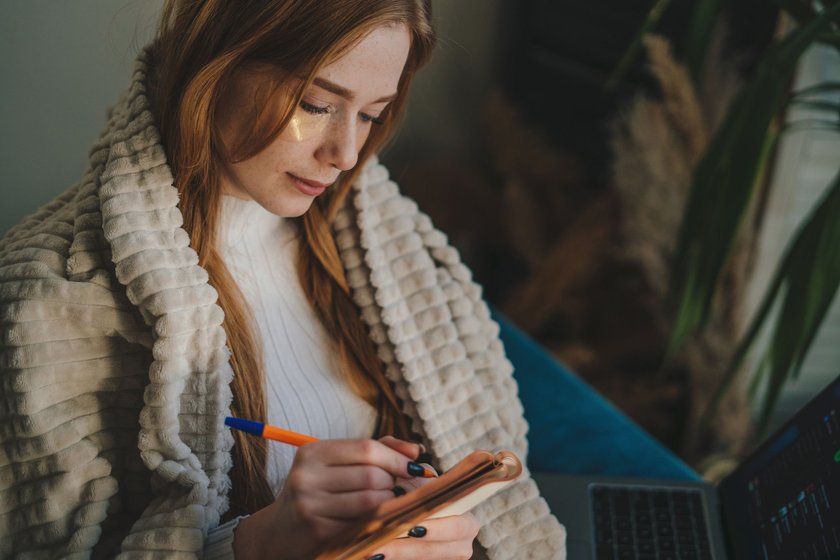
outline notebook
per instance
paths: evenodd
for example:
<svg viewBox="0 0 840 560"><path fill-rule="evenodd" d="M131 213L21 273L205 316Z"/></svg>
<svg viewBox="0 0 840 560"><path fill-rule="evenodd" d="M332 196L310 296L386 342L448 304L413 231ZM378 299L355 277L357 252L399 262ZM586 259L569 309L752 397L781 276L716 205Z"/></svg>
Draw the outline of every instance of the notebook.
<svg viewBox="0 0 840 560"><path fill-rule="evenodd" d="M370 518L348 532L345 538L339 538L335 544L321 553L317 560L363 560L376 553L378 548L392 539L406 537L409 530L426 519L463 514L522 476L523 468L520 460L512 451L500 451L495 453L479 450L471 453L443 474L417 489L383 503Z"/></svg>
<svg viewBox="0 0 840 560"><path fill-rule="evenodd" d="M599 560L635 559L644 560L695 559L840 560L840 380L839 376L770 437L717 486L697 482L532 473L553 512L566 527L568 560L594 559Z"/></svg>

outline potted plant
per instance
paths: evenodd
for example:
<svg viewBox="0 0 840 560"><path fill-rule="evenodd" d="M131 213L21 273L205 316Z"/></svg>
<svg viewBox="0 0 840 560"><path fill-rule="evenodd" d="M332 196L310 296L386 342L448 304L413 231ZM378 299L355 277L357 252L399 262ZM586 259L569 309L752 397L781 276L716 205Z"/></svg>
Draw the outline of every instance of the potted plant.
<svg viewBox="0 0 840 560"><path fill-rule="evenodd" d="M822 42L840 49L840 2L826 2L821 10L806 1L777 0L781 16L796 22L782 38L768 47L734 102L695 169L684 213L671 278L676 311L670 351L675 353L688 337L705 328L721 278L743 223L769 167L774 146L789 126L782 126L782 116L791 104L805 104L838 112L839 108L814 98L824 91L840 91L840 84L828 81L800 91L789 91L798 60L809 46ZM755 396L757 387L764 386L757 431L764 431L784 384L796 376L840 285L840 176L836 177L789 241L759 308L750 322L705 413L703 425L707 424L763 330L770 329L769 345L757 356L751 378L750 394ZM698 64L702 64L703 44L715 15L722 9L723 1L705 0L698 3L687 58L692 77L699 76ZM810 123L840 131L840 124L835 119Z"/></svg>

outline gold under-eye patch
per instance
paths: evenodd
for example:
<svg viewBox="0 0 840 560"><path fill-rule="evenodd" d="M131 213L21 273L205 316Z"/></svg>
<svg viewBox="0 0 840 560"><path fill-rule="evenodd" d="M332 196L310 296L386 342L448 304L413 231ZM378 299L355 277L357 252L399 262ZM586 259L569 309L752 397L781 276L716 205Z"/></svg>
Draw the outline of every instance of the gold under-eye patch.
<svg viewBox="0 0 840 560"><path fill-rule="evenodd" d="M291 141L302 142L310 139L323 132L329 123L331 115L330 113L316 114L308 112L300 107L297 107L288 124L286 129L287 133L286 138Z"/></svg>

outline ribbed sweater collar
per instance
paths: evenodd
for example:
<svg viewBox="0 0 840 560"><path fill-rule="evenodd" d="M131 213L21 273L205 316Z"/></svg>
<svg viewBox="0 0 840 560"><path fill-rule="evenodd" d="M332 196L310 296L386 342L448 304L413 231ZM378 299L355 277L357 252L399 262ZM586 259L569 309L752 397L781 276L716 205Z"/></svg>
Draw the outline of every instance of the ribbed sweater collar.
<svg viewBox="0 0 840 560"><path fill-rule="evenodd" d="M274 215L255 201L243 199L223 194L221 213L219 243L223 249L235 249L245 243L261 242L272 238L278 241L285 239L292 235L294 231L289 219Z"/></svg>

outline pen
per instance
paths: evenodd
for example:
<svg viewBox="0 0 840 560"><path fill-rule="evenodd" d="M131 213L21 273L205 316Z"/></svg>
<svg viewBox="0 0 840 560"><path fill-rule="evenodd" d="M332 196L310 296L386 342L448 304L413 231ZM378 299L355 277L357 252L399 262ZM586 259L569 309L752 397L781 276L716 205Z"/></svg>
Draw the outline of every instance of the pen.
<svg viewBox="0 0 840 560"><path fill-rule="evenodd" d="M229 427L267 439L278 441L296 446L300 446L317 441L318 438L283 429L259 422L238 418L230 417L226 417L225 424Z"/></svg>
<svg viewBox="0 0 840 560"><path fill-rule="evenodd" d="M300 446L317 441L318 438L284 429L259 422L233 417L226 417L224 422L226 426L267 439L274 440L296 446ZM418 464L417 466L423 469L422 477L429 478L433 478L437 476L431 469Z"/></svg>

